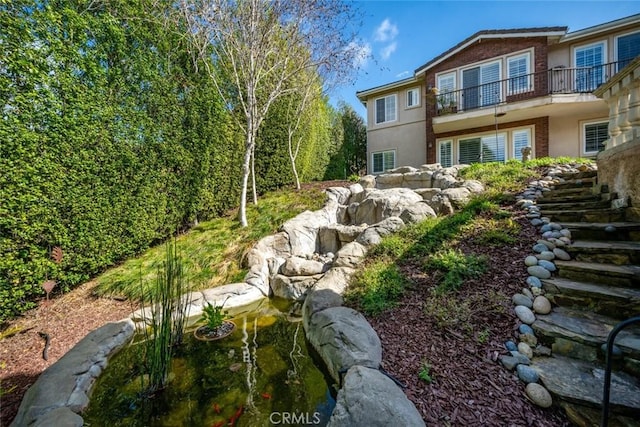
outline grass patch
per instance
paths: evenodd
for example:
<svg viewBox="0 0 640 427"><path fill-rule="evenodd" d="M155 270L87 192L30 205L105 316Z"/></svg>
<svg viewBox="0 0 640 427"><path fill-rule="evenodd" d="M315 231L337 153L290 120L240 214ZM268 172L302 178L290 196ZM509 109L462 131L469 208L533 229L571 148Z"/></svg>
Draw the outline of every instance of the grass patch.
<svg viewBox="0 0 640 427"><path fill-rule="evenodd" d="M401 273L397 265L391 261L385 260L378 260L367 265L366 268L358 273L350 285L346 295L347 301L356 303L362 311L369 315L377 315L390 308L394 307L407 286L408 281Z"/></svg>
<svg viewBox="0 0 640 427"><path fill-rule="evenodd" d="M499 219L491 218L477 218L473 221L464 227L465 233L470 236L476 236L479 242L486 245L494 246L514 244L521 230L521 226L517 222L510 218L503 218L498 214Z"/></svg>
<svg viewBox="0 0 640 427"><path fill-rule="evenodd" d="M424 265L425 270L438 270L442 275L435 291L442 293L456 291L460 288L465 280L479 277L487 270L487 260L485 256L467 255L458 250L448 249L437 252L428 257Z"/></svg>
<svg viewBox="0 0 640 427"><path fill-rule="evenodd" d="M433 376L431 372L431 366L427 361L423 361L420 370L418 374L419 378L427 384L431 384L433 381Z"/></svg>
<svg viewBox="0 0 640 427"><path fill-rule="evenodd" d="M249 227L241 228L236 218L236 211L227 216L203 222L186 233L176 238L176 250L183 260L183 274L187 290L204 289L230 283L242 281L246 272L242 267L242 260L247 251L261 238L274 233L284 222L305 210L318 210L326 198L320 190L314 189L297 191L286 189L275 192L268 193L260 198L258 207L250 203L247 207L247 215ZM140 293L140 284L143 283L145 294L153 284L157 270L165 258L164 244L160 244L108 271L97 278L98 285L95 290L98 295L115 296L132 300L138 300Z"/></svg>

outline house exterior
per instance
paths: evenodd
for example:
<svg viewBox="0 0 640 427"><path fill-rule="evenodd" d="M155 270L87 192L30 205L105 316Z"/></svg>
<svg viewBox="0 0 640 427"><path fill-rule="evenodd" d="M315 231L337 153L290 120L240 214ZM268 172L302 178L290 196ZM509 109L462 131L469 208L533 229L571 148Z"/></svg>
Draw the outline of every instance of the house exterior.
<svg viewBox="0 0 640 427"><path fill-rule="evenodd" d="M533 158L549 156L595 157L608 137L609 110L605 102L592 94L596 88L610 79L628 63L640 54L640 14L569 33L567 27L551 27L479 31L416 69L410 78L357 92L357 96L367 108L367 143L368 173L376 174L400 166L418 166L422 164L439 162L444 166L466 163L522 159L522 148L529 147Z"/></svg>

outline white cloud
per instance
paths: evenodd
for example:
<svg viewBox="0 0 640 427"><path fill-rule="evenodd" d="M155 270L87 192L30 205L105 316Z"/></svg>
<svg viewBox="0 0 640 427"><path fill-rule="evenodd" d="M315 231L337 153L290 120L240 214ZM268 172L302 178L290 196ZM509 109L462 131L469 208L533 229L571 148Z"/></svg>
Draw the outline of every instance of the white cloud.
<svg viewBox="0 0 640 427"><path fill-rule="evenodd" d="M398 34L398 29L396 25L391 23L391 21L387 18L375 29L374 41L385 42L395 39Z"/></svg>
<svg viewBox="0 0 640 427"><path fill-rule="evenodd" d="M392 43L383 48L380 52L381 56L383 60L387 60L396 49L397 48L397 44L396 42L392 42Z"/></svg>
<svg viewBox="0 0 640 427"><path fill-rule="evenodd" d="M404 71L394 76L397 78L404 78L409 76L410 74L410 72L408 71Z"/></svg>
<svg viewBox="0 0 640 427"><path fill-rule="evenodd" d="M352 42L345 48L353 53L353 66L356 68L362 68L366 66L371 56L372 49L369 43L364 43L360 44L355 42Z"/></svg>

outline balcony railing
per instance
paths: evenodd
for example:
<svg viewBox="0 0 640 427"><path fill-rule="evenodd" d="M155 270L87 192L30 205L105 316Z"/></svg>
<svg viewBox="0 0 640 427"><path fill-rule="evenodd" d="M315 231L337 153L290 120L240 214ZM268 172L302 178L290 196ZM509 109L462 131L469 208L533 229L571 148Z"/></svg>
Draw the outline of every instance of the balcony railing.
<svg viewBox="0 0 640 427"><path fill-rule="evenodd" d="M602 84L606 82L631 60L605 64L591 67L573 68L555 68L547 71L528 74L485 84L441 93L434 95L437 116L469 111L502 103L508 103L554 94L591 93Z"/></svg>

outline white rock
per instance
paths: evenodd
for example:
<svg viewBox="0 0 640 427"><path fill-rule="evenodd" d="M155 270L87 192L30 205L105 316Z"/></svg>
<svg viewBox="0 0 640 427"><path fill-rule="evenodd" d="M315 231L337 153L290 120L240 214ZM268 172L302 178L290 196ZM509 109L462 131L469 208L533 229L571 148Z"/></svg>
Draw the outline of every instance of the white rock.
<svg viewBox="0 0 640 427"><path fill-rule="evenodd" d="M547 314L551 312L551 304L549 300L545 297L541 295L539 295L534 299L533 306L533 310L535 313L542 314Z"/></svg>
<svg viewBox="0 0 640 427"><path fill-rule="evenodd" d="M537 383L530 383L526 386L525 390L527 397L535 404L543 408L550 408L553 402L552 398L548 391L541 385Z"/></svg>

